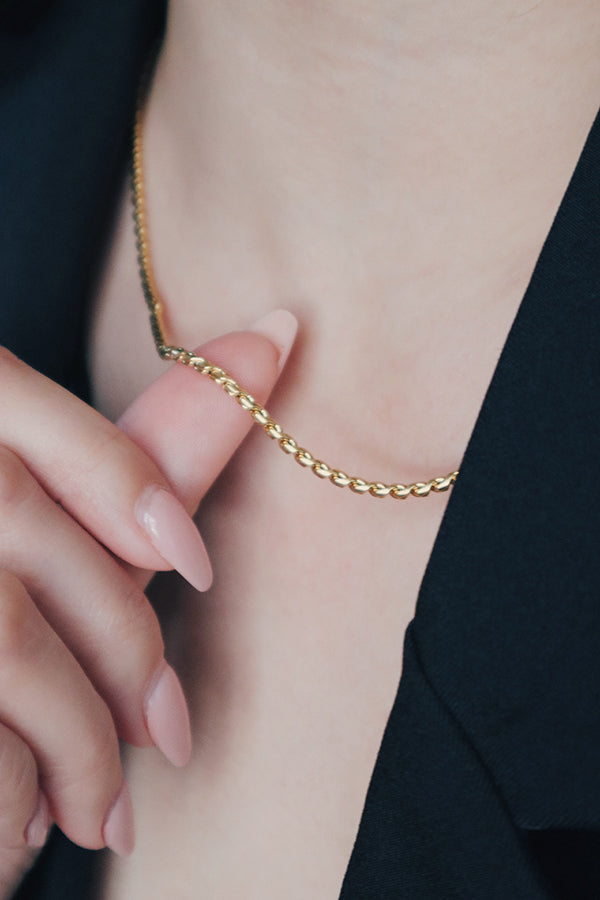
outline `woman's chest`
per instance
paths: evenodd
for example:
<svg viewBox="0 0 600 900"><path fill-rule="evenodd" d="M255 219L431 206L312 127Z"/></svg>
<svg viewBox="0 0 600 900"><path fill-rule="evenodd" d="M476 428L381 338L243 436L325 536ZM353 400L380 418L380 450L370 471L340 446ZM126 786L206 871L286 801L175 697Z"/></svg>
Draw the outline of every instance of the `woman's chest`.
<svg viewBox="0 0 600 900"><path fill-rule="evenodd" d="M131 752L127 772L134 799L138 836L136 855L124 864L115 863L106 896L114 900L147 898L150 883L157 896L172 896L173 872L181 880L180 897L337 898L355 838L369 781L401 672L403 638L445 500L434 497L430 513L424 505L385 504L380 500L341 493L296 470L303 483L301 501L284 485L297 474L285 457L278 458L259 432L250 439L205 504L198 518L215 567L215 586L204 596L195 595L167 576L156 583L157 603L165 614L168 654L182 679L192 713L194 754L187 770L170 770L153 751Z"/></svg>
<svg viewBox="0 0 600 900"><path fill-rule="evenodd" d="M185 771L169 770L152 752L132 753L128 766L138 824L138 848L132 860L113 863L105 893L112 900L147 898L150 883L156 896L274 898L337 897L350 855L371 773L401 672L403 637L449 495L402 501L357 496L324 483L294 464L255 428L200 507L198 521L214 564L215 584L205 596L190 595L170 576L156 582L157 602L166 612L167 653L182 678L191 707L195 748L192 763ZM300 333L299 345L268 407L305 447L335 466L374 480L411 480L444 474L457 467L522 289L517 282L505 302L473 326L472 353L459 349L461 324L429 328L425 341L418 321L393 350L404 310L395 310L387 329L380 325L361 337L359 328L333 329L341 311L331 308L320 319L327 341L311 327ZM155 359L135 272L126 261L132 238L126 233L114 252L112 282L102 296L93 339L97 397L100 406L115 415L165 366ZM225 328L218 311L198 305L195 322L182 322L191 346ZM249 320L242 306L227 312L231 329ZM173 871L182 879L178 894L173 893ZM306 319L312 327L315 311L306 308ZM406 352L411 343L424 349L419 353Z"/></svg>
<svg viewBox="0 0 600 900"><path fill-rule="evenodd" d="M234 465L230 483L211 496L201 517L216 572L214 588L204 597L178 590L171 580L163 579L160 605L169 607L166 630L170 657L181 676L191 708L194 740L193 762L185 771L169 770L152 751L131 753L128 771L137 817L138 845L134 859L113 871L110 898L148 897L147 884L161 885L155 896L168 895L174 872L182 879L181 897L337 897L356 833L368 784L401 672L403 633L413 613L419 579L433 535L429 524L402 547L396 536L382 532L377 540L372 533L373 518L355 509L345 514L364 518L363 526L345 521L343 515L314 514L312 523L296 509L282 507L276 492L262 503L236 489ZM164 859L176 862L165 870Z"/></svg>

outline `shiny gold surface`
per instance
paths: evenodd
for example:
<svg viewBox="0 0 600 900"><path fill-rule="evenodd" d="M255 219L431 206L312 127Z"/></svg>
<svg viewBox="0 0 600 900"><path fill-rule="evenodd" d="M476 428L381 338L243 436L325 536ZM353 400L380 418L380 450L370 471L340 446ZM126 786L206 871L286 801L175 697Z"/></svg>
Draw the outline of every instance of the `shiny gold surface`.
<svg viewBox="0 0 600 900"><path fill-rule="evenodd" d="M371 482L333 468L300 446L272 417L267 410L261 407L227 372L185 349L171 345L166 341L162 318L163 305L158 293L153 273L147 225L143 166L142 109L138 109L134 129L132 163L132 192L140 274L143 290L150 314L151 329L158 353L163 359L178 362L209 378L218 385L252 416L270 438L274 440L284 452L294 457L298 464L309 469L318 477L340 487L347 487L356 494L366 494L380 498L390 496L397 500L409 497L425 497L432 493L446 492L454 483L459 473L455 470L449 474L410 484Z"/></svg>

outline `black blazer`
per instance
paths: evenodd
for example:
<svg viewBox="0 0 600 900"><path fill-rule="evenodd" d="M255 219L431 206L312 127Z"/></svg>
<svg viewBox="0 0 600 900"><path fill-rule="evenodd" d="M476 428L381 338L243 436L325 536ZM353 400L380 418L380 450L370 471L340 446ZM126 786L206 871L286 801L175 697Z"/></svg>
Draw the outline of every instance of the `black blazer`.
<svg viewBox="0 0 600 900"><path fill-rule="evenodd" d="M481 410L423 580L415 616L406 633L402 677L374 771L340 900L376 900L600 898L600 333L600 118L594 125L537 264ZM86 396L82 332L85 301L124 157L138 73L149 44L161 27L162 3L145 0L106 0L101 4L67 0L6 5L0 53L0 341L57 380ZM97 855L72 847L57 831L16 896L21 900L84 900Z"/></svg>

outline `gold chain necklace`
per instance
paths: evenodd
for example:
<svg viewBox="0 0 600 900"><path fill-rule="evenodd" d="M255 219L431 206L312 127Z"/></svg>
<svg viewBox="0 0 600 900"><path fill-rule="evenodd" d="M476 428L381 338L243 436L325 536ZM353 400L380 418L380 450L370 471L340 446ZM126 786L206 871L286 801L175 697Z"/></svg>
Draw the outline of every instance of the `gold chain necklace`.
<svg viewBox="0 0 600 900"><path fill-rule="evenodd" d="M143 162L142 129L142 108L139 104L136 114L133 139L132 170L132 195L140 277L145 298L150 314L151 327L157 351L161 358L182 364L209 378L217 384L243 408L279 446L287 454L293 456L298 464L310 470L318 477L340 487L348 487L356 494L368 494L375 497L392 497L396 499L404 499L408 497L427 497L431 492L438 493L447 491L454 483L459 473L455 471L445 476L436 477L424 482L387 484L350 476L315 457L295 441L251 395L242 388L226 371L186 349L171 345L166 341L162 318L163 304L158 292L153 272L147 226Z"/></svg>

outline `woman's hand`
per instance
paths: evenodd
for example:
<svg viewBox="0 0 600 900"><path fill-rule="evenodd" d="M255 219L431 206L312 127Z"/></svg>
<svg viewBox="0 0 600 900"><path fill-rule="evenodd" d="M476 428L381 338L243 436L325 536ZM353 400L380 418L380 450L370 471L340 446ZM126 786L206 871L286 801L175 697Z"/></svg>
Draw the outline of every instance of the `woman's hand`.
<svg viewBox="0 0 600 900"><path fill-rule="evenodd" d="M131 804L119 761L118 737L138 746L156 745L175 766L186 763L190 752L190 732L186 705L177 677L165 661L159 623L142 590L153 571L175 567L200 590L210 587L211 572L207 554L190 516L247 432L253 420L216 385L181 366L172 366L139 397L116 425L5 351L0 351L0 874L26 862L26 848L43 845L51 819L75 842L91 849L107 845L124 854L134 846ZM198 351L223 367L264 402L279 375L295 336L295 319L280 310L262 319L252 331L225 335Z"/></svg>

